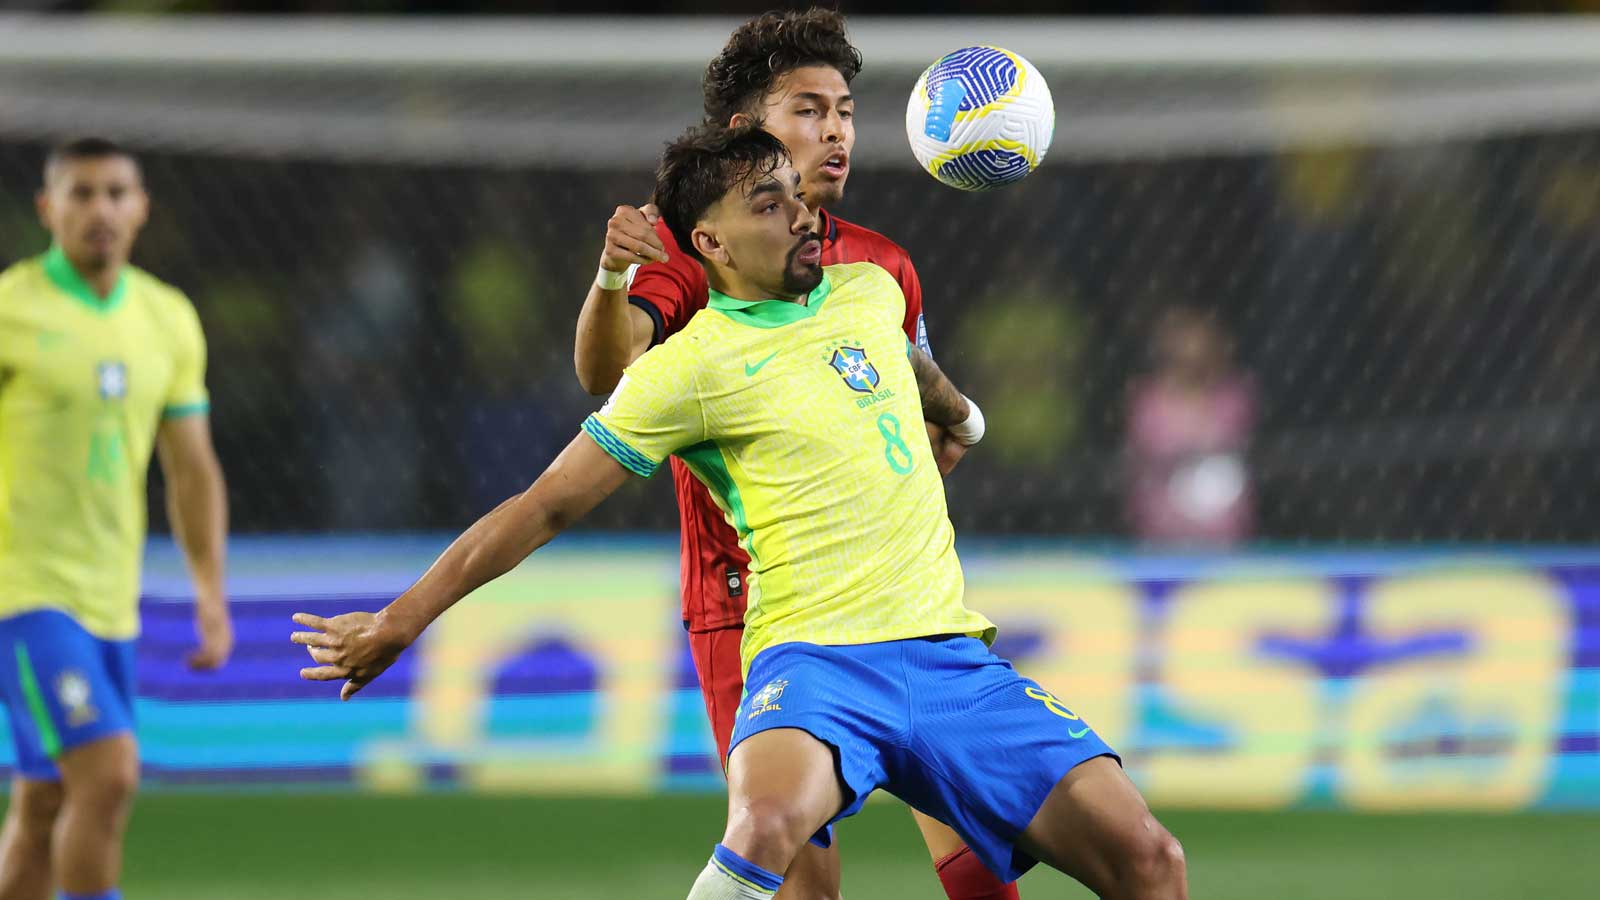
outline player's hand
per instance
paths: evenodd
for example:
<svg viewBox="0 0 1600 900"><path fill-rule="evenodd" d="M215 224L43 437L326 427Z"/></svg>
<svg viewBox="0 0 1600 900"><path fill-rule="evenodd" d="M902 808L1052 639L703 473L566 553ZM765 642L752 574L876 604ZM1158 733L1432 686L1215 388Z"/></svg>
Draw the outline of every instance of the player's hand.
<svg viewBox="0 0 1600 900"><path fill-rule="evenodd" d="M950 435L947 428L932 422L925 422L937 467L941 476L948 476L964 456L969 448Z"/></svg>
<svg viewBox="0 0 1600 900"><path fill-rule="evenodd" d="M296 613L293 622L316 630L292 632L291 641L306 646L311 658L320 665L299 670L301 679L316 681L345 680L340 695L341 700L347 700L387 669L412 641L390 626L382 616L364 612L354 612L326 619L308 613Z"/></svg>
<svg viewBox="0 0 1600 900"><path fill-rule="evenodd" d="M625 272L630 265L652 262L667 262L668 255L653 225L661 218L655 204L647 204L643 207L619 206L607 224L605 245L601 260L601 267L614 272Z"/></svg>
<svg viewBox="0 0 1600 900"><path fill-rule="evenodd" d="M195 624L198 646L188 655L187 662L190 669L198 671L210 671L219 669L225 665L231 654L234 644L234 634L228 609L225 601L220 600L213 603L197 603L195 615Z"/></svg>

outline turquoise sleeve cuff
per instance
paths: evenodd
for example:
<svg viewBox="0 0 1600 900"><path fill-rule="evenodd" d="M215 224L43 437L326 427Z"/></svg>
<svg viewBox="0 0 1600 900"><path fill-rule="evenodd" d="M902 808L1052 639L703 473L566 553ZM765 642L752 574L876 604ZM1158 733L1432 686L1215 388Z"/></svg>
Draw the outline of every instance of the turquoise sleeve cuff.
<svg viewBox="0 0 1600 900"><path fill-rule="evenodd" d="M168 406L163 409L162 418L166 419L179 418L194 415L208 413L210 408L209 400L192 403Z"/></svg>
<svg viewBox="0 0 1600 900"><path fill-rule="evenodd" d="M582 424L582 431L589 435L604 451L630 472L645 478L652 476L659 464L630 446L611 432L595 415L591 414Z"/></svg>

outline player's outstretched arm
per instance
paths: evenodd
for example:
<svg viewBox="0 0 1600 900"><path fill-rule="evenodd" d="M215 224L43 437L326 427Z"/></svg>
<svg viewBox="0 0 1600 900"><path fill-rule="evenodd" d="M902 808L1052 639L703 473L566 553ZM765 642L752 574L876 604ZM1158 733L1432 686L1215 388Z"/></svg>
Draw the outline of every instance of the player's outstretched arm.
<svg viewBox="0 0 1600 900"><path fill-rule="evenodd" d="M326 619L306 613L295 613L293 621L314 630L293 632L291 641L306 646L317 666L301 669L301 678L314 681L345 680L340 697L347 700L389 667L437 617L469 593L505 573L596 506L632 476L588 436L580 433L527 491L502 503L456 539L413 586L378 613L357 612Z"/></svg>
<svg viewBox="0 0 1600 900"><path fill-rule="evenodd" d="M916 377L930 440L941 475L948 475L970 447L982 438L984 427L981 412L975 404L958 391L930 356L919 348L912 347L911 364Z"/></svg>
<svg viewBox="0 0 1600 900"><path fill-rule="evenodd" d="M581 386L590 394L599 395L611 392L620 379L624 369L648 349L654 334L654 325L649 315L627 301L627 274L629 266L654 261L666 262L668 255L653 226L659 215L653 203L643 207L619 206L608 222L605 243L596 280L590 289L579 315L574 350L575 369Z"/></svg>
<svg viewBox="0 0 1600 900"><path fill-rule="evenodd" d="M165 483L165 501L174 536L186 560L195 590L195 622L199 644L187 661L193 669L210 670L222 667L232 652L234 637L224 587L225 552L228 514L224 476L213 446L208 416L193 414L163 420L157 434L157 452Z"/></svg>

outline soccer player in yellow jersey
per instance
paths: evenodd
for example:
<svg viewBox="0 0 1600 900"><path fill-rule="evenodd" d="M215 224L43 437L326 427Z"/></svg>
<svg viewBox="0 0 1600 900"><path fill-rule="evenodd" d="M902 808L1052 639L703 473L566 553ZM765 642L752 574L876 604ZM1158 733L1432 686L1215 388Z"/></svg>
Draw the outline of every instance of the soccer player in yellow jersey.
<svg viewBox="0 0 1600 900"><path fill-rule="evenodd" d="M197 669L217 669L231 653L232 632L223 592L226 492L209 432L204 340L196 314L182 293L128 264L131 248L148 215L148 202L135 158L111 142L84 138L51 152L37 199L39 216L54 240L47 252L0 272L0 692L7 708L18 761L0 843L0 899L45 900L56 886L65 900L109 900L118 896L123 832L140 772L132 709L140 563L146 528L146 476L152 451L159 455L166 481L168 511L196 588L199 646L188 662Z"/></svg>
<svg viewBox="0 0 1600 900"><path fill-rule="evenodd" d="M302 613L294 619L313 630L294 633L318 665L301 670L307 680L342 680L345 699L383 672L431 621L472 590L505 572L635 475L648 476L674 453L709 487L752 559L742 660L748 686L728 760L729 816L724 836L688 895L689 900L767 900L782 886L782 874L807 840L826 845L834 822L852 814L880 786L957 831L990 870L1010 882L1041 860L1116 900L1180 900L1187 895L1182 849L1154 818L1108 746L1061 701L988 651L994 625L963 605L963 580L933 453L921 419L950 426L968 415L964 399L902 331L903 303L896 280L873 263L820 266L821 240L782 142L756 127L694 131L669 147L657 177L655 198L680 247L700 258L711 286L710 302L683 330L634 361L609 400L530 489L487 515L454 542L420 580L384 610L325 619Z"/></svg>

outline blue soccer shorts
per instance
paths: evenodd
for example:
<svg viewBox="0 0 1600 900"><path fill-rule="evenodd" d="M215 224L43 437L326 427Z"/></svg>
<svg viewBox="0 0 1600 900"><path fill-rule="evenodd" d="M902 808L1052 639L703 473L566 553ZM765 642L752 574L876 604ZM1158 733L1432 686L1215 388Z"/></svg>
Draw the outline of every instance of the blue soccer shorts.
<svg viewBox="0 0 1600 900"><path fill-rule="evenodd" d="M957 831L992 872L1010 883L1036 863L1014 845L1056 784L1074 767L1094 757L1118 755L1055 696L1021 675L976 638L949 636L849 646L824 646L802 643L779 644L760 653L750 667L732 741L733 748L752 735L774 728L797 728L833 747L846 796L843 808L812 841L827 847L832 824L857 812L871 792L880 787Z"/></svg>
<svg viewBox="0 0 1600 900"><path fill-rule="evenodd" d="M54 760L67 750L134 729L134 641L109 641L94 637L65 612L42 610L0 619L0 689L9 717L19 772L26 779L48 781L61 779Z"/></svg>

